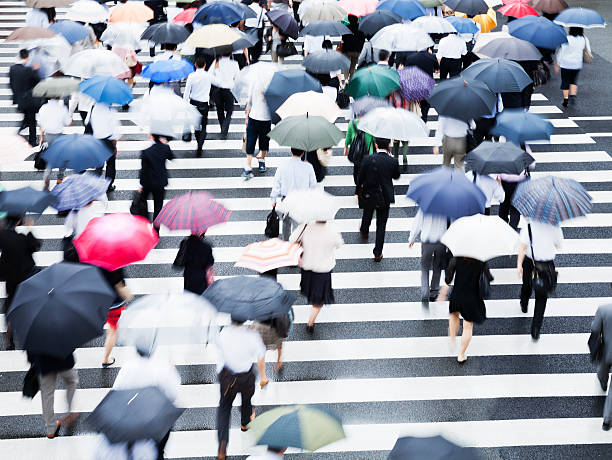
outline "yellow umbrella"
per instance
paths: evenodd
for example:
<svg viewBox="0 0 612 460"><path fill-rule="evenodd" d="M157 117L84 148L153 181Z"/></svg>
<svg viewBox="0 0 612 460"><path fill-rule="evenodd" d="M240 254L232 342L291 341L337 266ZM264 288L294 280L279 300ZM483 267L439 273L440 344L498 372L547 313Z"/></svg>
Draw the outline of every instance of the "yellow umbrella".
<svg viewBox="0 0 612 460"><path fill-rule="evenodd" d="M129 2L117 5L111 10L109 22L134 22L136 23L148 21L154 17L153 10L141 2Z"/></svg>
<svg viewBox="0 0 612 460"><path fill-rule="evenodd" d="M472 19L475 23L480 24L481 28L481 33L485 33L489 32L494 29L497 25L496 12L490 8L486 14L480 14L473 17ZM455 16L464 17L468 17L465 13L455 12Z"/></svg>
<svg viewBox="0 0 612 460"><path fill-rule="evenodd" d="M187 39L185 43L188 46L196 48L214 49L220 52L226 52L231 51L231 44L240 39L241 35L234 29L224 24L210 24L202 27L193 32Z"/></svg>

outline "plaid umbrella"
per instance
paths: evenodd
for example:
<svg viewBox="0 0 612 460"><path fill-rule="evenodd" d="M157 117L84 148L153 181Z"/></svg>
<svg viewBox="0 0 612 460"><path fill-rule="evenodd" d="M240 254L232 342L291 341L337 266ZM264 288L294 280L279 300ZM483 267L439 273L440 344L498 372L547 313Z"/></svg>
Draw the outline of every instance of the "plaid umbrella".
<svg viewBox="0 0 612 460"><path fill-rule="evenodd" d="M592 197L588 194L580 183L572 179L547 176L538 179L528 180L519 184L514 194L512 204L522 215L536 221L556 225L563 221L583 216L590 212L592 205Z"/></svg>
<svg viewBox="0 0 612 460"><path fill-rule="evenodd" d="M221 204L213 200L213 196L205 192L190 192L186 194L176 197L171 200L164 206L154 222L158 226L163 225L172 230L189 229L192 234L200 235L205 232L208 228L228 220L231 212Z"/></svg>
<svg viewBox="0 0 612 460"><path fill-rule="evenodd" d="M296 243L290 243L276 238L249 244L234 266L248 268L260 273L286 266L295 266L298 264L302 250L301 246Z"/></svg>
<svg viewBox="0 0 612 460"><path fill-rule="evenodd" d="M78 209L97 199L106 192L111 179L92 174L80 174L69 176L52 190L51 194L57 198L58 202L54 207L59 211Z"/></svg>
<svg viewBox="0 0 612 460"><path fill-rule="evenodd" d="M428 98L435 84L434 78L432 78L422 70L415 66L409 66L399 71L400 87L400 94L408 101L420 101Z"/></svg>

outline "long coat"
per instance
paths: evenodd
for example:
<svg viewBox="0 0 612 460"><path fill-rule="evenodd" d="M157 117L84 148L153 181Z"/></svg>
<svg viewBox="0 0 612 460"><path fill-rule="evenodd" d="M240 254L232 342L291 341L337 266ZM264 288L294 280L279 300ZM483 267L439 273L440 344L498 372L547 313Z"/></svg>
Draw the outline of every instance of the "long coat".
<svg viewBox="0 0 612 460"><path fill-rule="evenodd" d="M205 240L194 235L187 237L185 252L184 281L184 289L201 295L208 286L207 277L207 271L214 263L214 259L212 251L212 246Z"/></svg>

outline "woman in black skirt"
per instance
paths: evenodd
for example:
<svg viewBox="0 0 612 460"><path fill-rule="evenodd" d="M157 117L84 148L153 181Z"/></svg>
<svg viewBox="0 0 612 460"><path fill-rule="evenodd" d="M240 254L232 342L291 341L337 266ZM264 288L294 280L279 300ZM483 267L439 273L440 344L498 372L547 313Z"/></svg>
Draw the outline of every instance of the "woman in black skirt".
<svg viewBox="0 0 612 460"><path fill-rule="evenodd" d="M196 294L201 295L204 291L213 281L213 269L214 259L211 245L204 237L204 232L200 235L191 235L185 240L184 277L184 290L192 292Z"/></svg>

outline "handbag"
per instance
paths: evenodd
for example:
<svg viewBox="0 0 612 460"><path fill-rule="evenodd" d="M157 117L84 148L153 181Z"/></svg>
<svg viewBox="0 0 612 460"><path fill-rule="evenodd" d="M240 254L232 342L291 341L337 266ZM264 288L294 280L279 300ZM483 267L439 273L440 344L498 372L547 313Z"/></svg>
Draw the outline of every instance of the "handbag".
<svg viewBox="0 0 612 460"><path fill-rule="evenodd" d="M47 161L42 157L43 153L47 150L48 144L44 142L38 152L35 153L34 160L34 166L37 170L41 171L45 170L47 166Z"/></svg>
<svg viewBox="0 0 612 460"><path fill-rule="evenodd" d="M40 388L40 385L38 377L35 366L31 365L24 378L22 392L23 396L29 398L33 398L38 392Z"/></svg>
<svg viewBox="0 0 612 460"><path fill-rule="evenodd" d="M557 273L554 269L554 264L547 262L540 262L535 260L535 257L532 244L532 233L530 224L528 224L528 232L530 241L531 255L532 253L534 267L533 272L533 279L532 283L535 294L539 296L545 296L549 293L555 290L557 282Z"/></svg>
<svg viewBox="0 0 612 460"><path fill-rule="evenodd" d="M593 56L591 52L585 47L583 50L583 62L586 63L592 63L594 57Z"/></svg>
<svg viewBox="0 0 612 460"><path fill-rule="evenodd" d="M344 109L348 108L350 104L350 96L343 90L339 90L337 93L336 102L339 107L339 108Z"/></svg>
<svg viewBox="0 0 612 460"><path fill-rule="evenodd" d="M596 362L601 361L603 354L604 343L603 336L601 333L592 332L588 340L588 345L590 352L590 358L592 362Z"/></svg>
<svg viewBox="0 0 612 460"><path fill-rule="evenodd" d="M486 275L485 270L483 269L480 275L479 282L479 287L480 297L483 299L488 299L490 295L490 284L489 280Z"/></svg>
<svg viewBox="0 0 612 460"><path fill-rule="evenodd" d="M291 42L284 41L277 45L276 49L276 53L278 57L282 57L283 58L295 55L299 54L298 53L295 45Z"/></svg>
<svg viewBox="0 0 612 460"><path fill-rule="evenodd" d="M267 215L266 221L266 225L264 233L268 238L275 238L279 236L280 224L280 220L278 215L274 209Z"/></svg>
<svg viewBox="0 0 612 460"><path fill-rule="evenodd" d="M136 215L144 217L148 219L148 210L147 203L140 191L134 191L132 202L130 208L130 212L132 215Z"/></svg>
<svg viewBox="0 0 612 460"><path fill-rule="evenodd" d="M185 263L186 249L187 240L186 238L181 241L181 242L179 246L179 249L176 256L174 261L173 262L172 267L175 269L179 269L179 270L185 267Z"/></svg>
<svg viewBox="0 0 612 460"><path fill-rule="evenodd" d="M191 142L192 138L192 134L190 130L189 132L187 132L183 133L182 137L182 141L185 142Z"/></svg>

